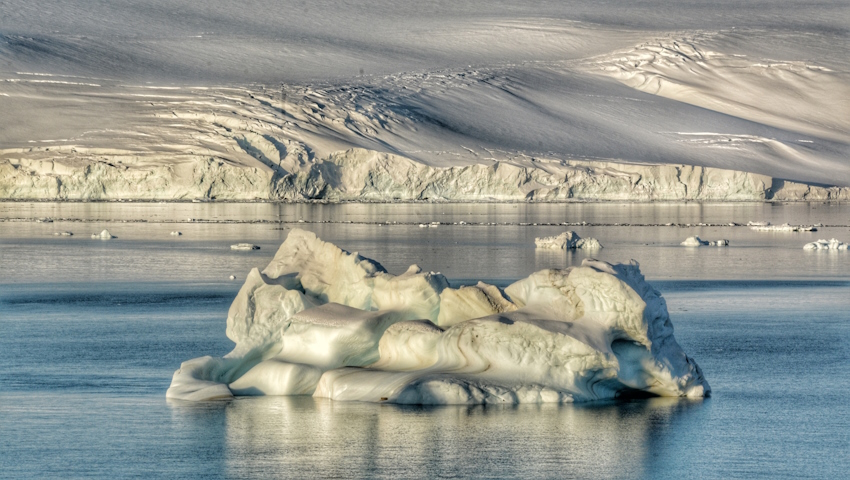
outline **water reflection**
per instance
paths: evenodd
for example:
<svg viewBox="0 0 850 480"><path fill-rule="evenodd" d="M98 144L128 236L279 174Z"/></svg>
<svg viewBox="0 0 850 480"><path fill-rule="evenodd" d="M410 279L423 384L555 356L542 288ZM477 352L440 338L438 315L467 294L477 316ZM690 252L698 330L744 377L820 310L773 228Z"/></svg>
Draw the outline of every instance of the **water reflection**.
<svg viewBox="0 0 850 480"><path fill-rule="evenodd" d="M628 476L651 476L657 467L669 471L671 458L675 458L678 443L667 437L680 434L683 417L693 416L710 405L710 400L664 398L635 401L569 405L467 406L418 407L338 402L308 397L257 397L199 404L169 401L175 428L197 428L206 437L202 440L209 449L210 439L222 439L222 456L228 476L247 478L274 476L328 478L350 477L391 478L477 477L482 478L511 477L605 478ZM663 465L656 465L656 459L665 459Z"/></svg>

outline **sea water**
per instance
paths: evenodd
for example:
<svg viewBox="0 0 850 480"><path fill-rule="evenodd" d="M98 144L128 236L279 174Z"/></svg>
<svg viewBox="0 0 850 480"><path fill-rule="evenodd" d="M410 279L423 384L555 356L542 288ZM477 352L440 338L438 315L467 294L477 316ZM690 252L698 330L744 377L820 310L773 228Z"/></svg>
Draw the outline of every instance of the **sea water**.
<svg viewBox="0 0 850 480"><path fill-rule="evenodd" d="M0 222L0 344L4 365L0 372L0 471L5 478L77 477L280 478L618 478L843 477L850 468L850 388L850 253L802 251L802 244L822 237L850 241L850 207L818 204L776 205L456 205L88 204L0 204L0 218L26 220ZM502 285L542 268L574 266L590 255L608 261L640 260L643 273L665 296L679 343L700 364L714 391L711 399L661 399L564 405L408 407L338 402L307 397L263 397L199 403L166 401L164 393L179 362L206 354L223 355L234 345L224 335L226 311L250 268L265 266L291 228L307 228L345 248L375 259L397 274L411 263L445 274L455 284L481 279ZM568 229L599 239L606 248L598 252L536 251L533 239ZM833 224L813 233L763 233L741 226L707 226L751 221ZM730 239L730 247L683 248L677 244L690 235ZM228 245L245 241L261 245L261 251L232 252ZM88 237L105 227L118 238L106 241ZM563 221L593 223L589 226L533 225ZM440 227L419 228L418 222L436 222ZM65 229L76 233L71 237L52 236ZM54 217L53 223L35 222L33 218ZM212 220L269 223L206 223ZM453 225L459 221L500 225ZM669 222L694 226L647 226Z"/></svg>

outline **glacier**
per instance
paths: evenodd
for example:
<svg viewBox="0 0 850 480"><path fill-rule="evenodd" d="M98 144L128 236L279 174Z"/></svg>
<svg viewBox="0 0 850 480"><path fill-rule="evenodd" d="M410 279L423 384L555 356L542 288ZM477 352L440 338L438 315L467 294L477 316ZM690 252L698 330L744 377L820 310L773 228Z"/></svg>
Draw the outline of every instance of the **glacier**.
<svg viewBox="0 0 850 480"><path fill-rule="evenodd" d="M236 345L230 353L220 358L206 356L186 361L175 371L167 398L200 401L249 395L310 395L342 401L361 401L403 404L455 404L577 402L628 397L659 396L705 397L711 390L696 361L688 357L676 341L664 299L641 275L638 263L614 264L588 259L574 268L542 270L503 289L484 283L453 288L442 274L422 271L416 264L400 275L389 274L379 263L323 241L310 231L292 230L270 263L261 271L255 268L248 275L228 313L226 334Z"/></svg>
<svg viewBox="0 0 850 480"><path fill-rule="evenodd" d="M640 201L844 201L850 199L849 71L842 2L822 2L816 6L770 0L765 8L744 8L728 0L702 5L654 0L635 6L578 5L573 2L469 2L429 1L430 8L381 0L358 6L332 0L307 10L290 2L257 1L248 9L217 0L203 8L185 0L143 0L138 7L125 3L43 0L39 9L22 0L8 1L0 25L0 200L97 200L350 201L483 201L487 202Z"/></svg>

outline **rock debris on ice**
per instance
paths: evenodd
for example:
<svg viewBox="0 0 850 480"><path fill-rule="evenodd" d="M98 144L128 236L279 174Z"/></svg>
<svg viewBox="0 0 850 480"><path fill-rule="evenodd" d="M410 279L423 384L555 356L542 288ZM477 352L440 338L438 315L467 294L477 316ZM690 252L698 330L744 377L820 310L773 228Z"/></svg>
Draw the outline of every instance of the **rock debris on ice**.
<svg viewBox="0 0 850 480"><path fill-rule="evenodd" d="M294 228L265 270L252 269L231 307L227 319L227 335L237 346L222 358L206 356L184 362L174 375L166 397L198 401L242 395L311 395L339 400L418 404L461 404L571 402L649 395L703 397L711 391L699 367L677 344L664 299L643 277L637 264L611 264L586 258L580 267L542 270L503 289L483 283L453 289L440 273L424 272L414 264L402 275L392 275L376 262L322 241L312 233Z"/></svg>
<svg viewBox="0 0 850 480"><path fill-rule="evenodd" d="M535 238L535 242L536 248L547 249L560 249L565 250L574 249L597 250L603 248L597 239L593 238L580 238L576 232L572 231L566 231L556 236L544 237L539 237Z"/></svg>

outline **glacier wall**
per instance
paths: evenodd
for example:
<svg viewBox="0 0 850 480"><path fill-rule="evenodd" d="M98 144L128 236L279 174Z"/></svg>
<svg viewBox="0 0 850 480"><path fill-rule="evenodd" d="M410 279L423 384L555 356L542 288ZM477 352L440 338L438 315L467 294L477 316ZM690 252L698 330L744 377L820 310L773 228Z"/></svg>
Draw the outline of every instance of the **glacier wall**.
<svg viewBox="0 0 850 480"><path fill-rule="evenodd" d="M553 202L579 200L675 201L680 200L745 201L779 200L783 201L850 200L850 188L816 186L786 181L752 173L688 165L650 165L604 162L572 161L536 161L529 165L500 161L489 164L476 164L445 167L428 165L397 155L356 148L334 153L289 172L277 165L241 165L222 157L184 156L168 163L135 161L135 156L112 152L98 154L96 162L59 158L42 160L6 158L0 160L0 199L83 200L139 199L144 200L185 200L197 198L212 198L220 200L343 201L524 201Z"/></svg>
<svg viewBox="0 0 850 480"><path fill-rule="evenodd" d="M703 397L711 391L699 367L677 345L664 299L645 281L636 264L611 264L587 259L579 268L540 271L503 289L484 283L453 289L440 273L424 272L414 264L403 275L390 275L378 262L345 251L303 230L293 230L265 270L252 270L229 310L226 335L236 343L234 350L222 358L202 357L184 362L174 375L167 398L199 401L242 395L310 395L340 400L419 404L459 404L584 401L646 395Z"/></svg>

